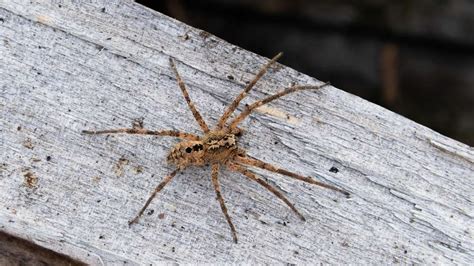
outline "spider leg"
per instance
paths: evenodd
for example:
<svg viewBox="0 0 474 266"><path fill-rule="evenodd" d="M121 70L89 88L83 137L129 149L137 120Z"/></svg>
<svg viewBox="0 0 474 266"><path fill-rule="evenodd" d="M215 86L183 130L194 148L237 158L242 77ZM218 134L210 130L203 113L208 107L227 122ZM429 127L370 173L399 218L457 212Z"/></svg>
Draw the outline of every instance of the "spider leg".
<svg viewBox="0 0 474 266"><path fill-rule="evenodd" d="M223 198L221 194L219 181L218 180L219 164L217 163L213 163L212 166L212 174L211 172L212 181L216 194L217 199L220 203L221 209L230 227L234 242L237 243L237 236L235 226L234 226L228 213L228 211Z"/></svg>
<svg viewBox="0 0 474 266"><path fill-rule="evenodd" d="M170 182L177 173L179 170L179 168L172 172L167 176L165 178L155 189L152 194L148 199L145 204L133 220L129 221L129 225L132 225L133 223L137 223L139 218L140 218L146 209L157 194L158 193Z"/></svg>
<svg viewBox="0 0 474 266"><path fill-rule="evenodd" d="M201 128L204 132L205 133L209 132L209 129L206 123L194 105L194 104L191 100L187 90L185 86L184 82L179 74L173 59L171 57L169 60L172 68L176 76L178 83L179 86L188 105L196 121L197 121Z"/></svg>
<svg viewBox="0 0 474 266"><path fill-rule="evenodd" d="M275 56L266 64L261 68L254 78L243 90L233 101L227 108L223 114L220 118L216 127L217 131L218 130L222 129L228 119L236 109L240 102L247 94L262 76L267 72L268 68L278 60L282 55L281 51L280 53L279 53Z"/></svg>
<svg viewBox="0 0 474 266"><path fill-rule="evenodd" d="M235 163L229 162L228 165L228 169L235 172L239 172L247 177L252 180L255 181L268 190L276 196L281 200L297 214L301 220L305 221L305 218L283 194L264 180L257 176L251 171L240 165Z"/></svg>
<svg viewBox="0 0 474 266"><path fill-rule="evenodd" d="M350 196L349 192L345 191L341 189L321 182L316 181L309 177L302 176L297 174L277 167L270 164L254 158L248 156L244 157L239 156L235 156L234 160L242 164L256 167L273 172L288 176L292 178L316 185L336 191L341 193L348 197Z"/></svg>
<svg viewBox="0 0 474 266"><path fill-rule="evenodd" d="M100 134L114 134L119 133L132 134L145 135L166 136L177 137L181 139L195 140L199 140L200 138L198 136L188 133L177 131L172 130L168 130L154 131L141 128L118 128L120 129L97 130L82 130L83 135L84 134L89 134L93 135Z"/></svg>
<svg viewBox="0 0 474 266"><path fill-rule="evenodd" d="M320 89L330 84L327 82L323 84L318 86L293 86L285 89L275 94L258 101L257 101L250 105L246 107L244 111L243 111L236 117L230 122L230 129L232 129L236 128L238 124L244 120L247 116L251 114L253 110L263 105L279 98L285 95L295 92L303 90L318 89Z"/></svg>

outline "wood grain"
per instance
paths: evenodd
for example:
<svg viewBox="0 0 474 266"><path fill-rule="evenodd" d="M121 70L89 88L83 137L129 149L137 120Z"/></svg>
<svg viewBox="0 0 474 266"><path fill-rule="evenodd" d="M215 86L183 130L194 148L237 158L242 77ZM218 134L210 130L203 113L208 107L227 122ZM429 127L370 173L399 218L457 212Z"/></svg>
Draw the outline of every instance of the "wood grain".
<svg viewBox="0 0 474 266"><path fill-rule="evenodd" d="M130 1L14 1L0 1L0 142L0 230L89 264L144 264L160 262L193 263L279 263L436 264L468 264L474 261L473 219L474 163L473 149L376 105L332 87L327 87L317 92L301 92L276 101L252 116L244 124L246 133L239 143L252 156L334 185L351 192L350 200L334 192L261 171L256 171L282 190L308 220L303 222L288 208L264 188L240 175L224 171L220 175L223 194L239 235L239 244L233 243L210 181L210 168L191 168L179 175L164 189L138 224L128 227L127 221L135 215L155 186L172 170L164 161L168 150L178 140L168 137L112 136L88 136L80 134L81 130L130 127L135 119L143 119L145 128L181 130L198 134L200 129L186 105L169 64L169 58L173 57L198 109L209 125L214 125L224 109L268 59L241 49L203 31L191 27ZM266 74L244 102L250 103L291 84L320 84L317 80L281 65Z"/></svg>

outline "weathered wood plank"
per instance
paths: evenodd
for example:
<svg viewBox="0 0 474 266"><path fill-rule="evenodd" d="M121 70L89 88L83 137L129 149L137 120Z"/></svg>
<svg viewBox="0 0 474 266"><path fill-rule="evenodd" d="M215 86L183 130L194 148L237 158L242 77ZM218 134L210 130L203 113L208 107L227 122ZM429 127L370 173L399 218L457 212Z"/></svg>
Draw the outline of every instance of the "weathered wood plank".
<svg viewBox="0 0 474 266"><path fill-rule="evenodd" d="M168 63L169 56L174 58L196 104L208 123L213 124L226 106L266 60L206 33L188 26L129 1L90 1L50 3L16 0L0 2L0 51L2 62L0 69L0 138L2 150L0 161L0 229L87 263L98 264L176 262L361 263L450 263L469 264L474 258L473 221L474 151L469 147L371 103L332 87L316 92L304 92L289 96L261 110L244 124L248 130L241 143L251 155L301 173L316 177L350 191L352 196L349 200L330 191L259 171L285 192L307 218L303 223L272 195L239 175L223 172L221 181L224 195L240 237L239 245L233 243L210 182L210 169L189 168L174 180L151 205L153 210L136 225L129 228L127 224L159 181L172 169L166 165L165 156L174 139L127 136L83 136L80 131L87 128L108 128L130 126L134 119L143 118L147 129L178 129L198 134L199 129L183 99ZM317 85L317 80L280 65L265 76L245 102L251 102L292 83Z"/></svg>

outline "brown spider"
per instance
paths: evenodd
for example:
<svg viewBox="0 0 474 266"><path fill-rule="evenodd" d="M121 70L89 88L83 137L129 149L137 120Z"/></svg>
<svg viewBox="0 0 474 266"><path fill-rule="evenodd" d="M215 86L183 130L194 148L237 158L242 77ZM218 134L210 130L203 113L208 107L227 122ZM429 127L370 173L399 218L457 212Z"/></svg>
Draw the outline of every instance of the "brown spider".
<svg viewBox="0 0 474 266"><path fill-rule="evenodd" d="M283 53L279 53L260 69L254 78L233 101L227 108L214 129L210 130L190 98L184 83L177 70L174 61L170 57L170 64L176 76L180 88L188 105L205 135L199 136L193 134L171 130L154 131L145 129L141 126L134 126L130 128L115 129L95 131L83 130L84 134L108 134L119 133L177 137L182 140L172 148L166 160L177 167L174 171L169 174L155 189L135 218L129 222L129 225L137 222L153 199L173 178L178 172L191 165L202 166L208 164L212 165L211 179L223 213L230 227L233 239L237 244L237 236L235 227L232 222L221 194L218 174L220 166L224 165L228 170L240 173L263 186L286 204L304 221L304 217L284 195L278 190L244 166L252 166L288 176L292 178L340 192L349 197L349 193L341 189L314 180L309 177L302 176L277 167L247 155L244 150L237 145L237 139L242 135L242 131L238 126L252 111L261 106L287 94L302 90L319 89L327 85L327 83L317 86L295 86L289 87L273 95L249 105L237 116L227 123L227 121L242 100L257 82L267 71L269 67L281 57Z"/></svg>

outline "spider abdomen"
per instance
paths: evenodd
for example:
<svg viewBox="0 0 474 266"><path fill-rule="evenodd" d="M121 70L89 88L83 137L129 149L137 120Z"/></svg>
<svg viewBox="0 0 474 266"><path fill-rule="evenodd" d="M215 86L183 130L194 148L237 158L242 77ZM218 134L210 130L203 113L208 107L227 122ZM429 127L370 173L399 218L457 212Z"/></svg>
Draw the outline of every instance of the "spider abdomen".
<svg viewBox="0 0 474 266"><path fill-rule="evenodd" d="M171 150L167 157L168 162L177 166L183 168L189 165L204 165L205 161L204 160L204 144L200 141L184 141L175 145Z"/></svg>

